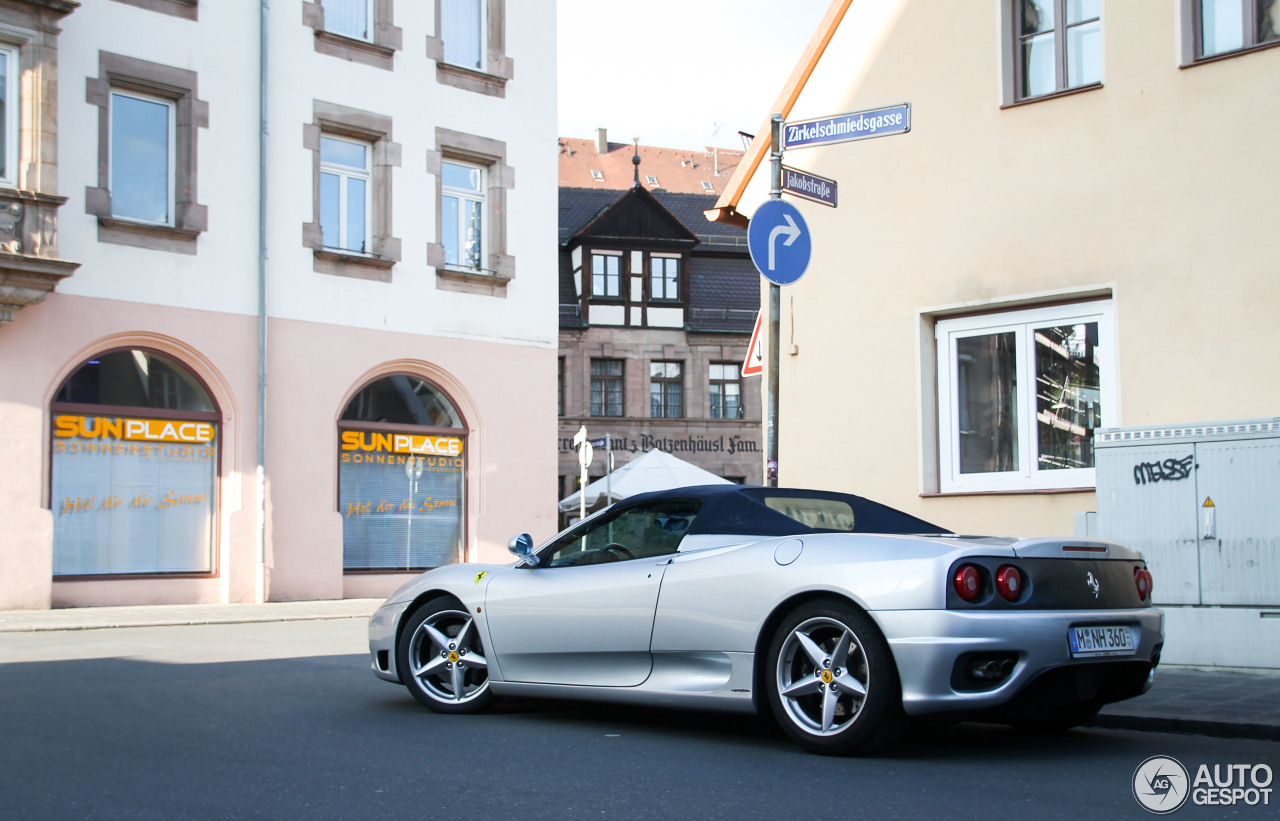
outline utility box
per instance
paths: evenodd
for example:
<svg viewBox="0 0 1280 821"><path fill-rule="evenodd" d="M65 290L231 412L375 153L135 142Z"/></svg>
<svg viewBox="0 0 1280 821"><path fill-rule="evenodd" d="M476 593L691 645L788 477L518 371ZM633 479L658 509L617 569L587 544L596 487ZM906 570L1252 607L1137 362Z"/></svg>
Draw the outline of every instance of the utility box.
<svg viewBox="0 0 1280 821"><path fill-rule="evenodd" d="M1167 620L1163 661L1176 664L1280 669L1280 419L1276 418L1168 426L1101 429L1095 436L1097 479L1097 534L1141 551L1155 579L1153 602L1165 609Z"/></svg>

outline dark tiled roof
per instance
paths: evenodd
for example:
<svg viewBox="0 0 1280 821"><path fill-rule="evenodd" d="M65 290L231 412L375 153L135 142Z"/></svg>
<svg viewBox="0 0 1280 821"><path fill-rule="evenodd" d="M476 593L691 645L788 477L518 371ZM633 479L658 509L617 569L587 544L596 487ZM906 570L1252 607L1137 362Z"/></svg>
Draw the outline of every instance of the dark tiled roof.
<svg viewBox="0 0 1280 821"><path fill-rule="evenodd" d="M760 277L749 257L745 229L708 222L702 212L714 205L715 196L652 191L653 197L701 241L692 251L689 331L751 333L760 305ZM560 289L560 327L585 327L575 309L578 303L573 282L569 248L570 242L582 229L624 195L626 191L564 187L559 189Z"/></svg>
<svg viewBox="0 0 1280 821"><path fill-rule="evenodd" d="M751 333L760 304L760 276L749 258L701 257L694 255L692 262L690 296L691 315L689 330Z"/></svg>

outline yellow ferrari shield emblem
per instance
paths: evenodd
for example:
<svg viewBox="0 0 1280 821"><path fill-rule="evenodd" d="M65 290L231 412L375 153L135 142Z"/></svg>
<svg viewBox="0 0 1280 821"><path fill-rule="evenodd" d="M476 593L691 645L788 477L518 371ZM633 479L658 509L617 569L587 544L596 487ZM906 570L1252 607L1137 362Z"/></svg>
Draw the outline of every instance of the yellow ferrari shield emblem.
<svg viewBox="0 0 1280 821"><path fill-rule="evenodd" d="M478 585L483 578L487 575L487 571L482 571L477 573L474 579L474 584Z"/></svg>
<svg viewBox="0 0 1280 821"><path fill-rule="evenodd" d="M824 683L830 683L833 679L833 673L829 670L823 670L820 677Z"/></svg>

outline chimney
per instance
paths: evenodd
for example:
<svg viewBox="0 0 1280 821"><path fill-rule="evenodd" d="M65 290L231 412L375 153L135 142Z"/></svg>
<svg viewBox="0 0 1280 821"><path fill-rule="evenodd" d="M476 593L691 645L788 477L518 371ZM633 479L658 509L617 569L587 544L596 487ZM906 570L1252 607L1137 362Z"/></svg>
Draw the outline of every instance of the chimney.
<svg viewBox="0 0 1280 821"><path fill-rule="evenodd" d="M604 155L608 153L607 128L598 128L597 131L596 146L598 154Z"/></svg>

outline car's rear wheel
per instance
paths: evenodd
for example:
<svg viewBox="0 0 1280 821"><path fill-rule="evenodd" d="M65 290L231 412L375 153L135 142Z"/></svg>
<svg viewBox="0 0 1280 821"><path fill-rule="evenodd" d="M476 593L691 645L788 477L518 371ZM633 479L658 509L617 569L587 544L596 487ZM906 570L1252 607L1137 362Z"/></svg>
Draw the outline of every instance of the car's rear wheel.
<svg viewBox="0 0 1280 821"><path fill-rule="evenodd" d="M495 699L490 689L486 654L475 622L464 606L452 598L442 597L427 602L410 616L403 629L397 648L397 662L402 679L416 700L434 711L448 713L473 713L487 708Z"/></svg>
<svg viewBox="0 0 1280 821"><path fill-rule="evenodd" d="M771 710L785 733L802 746L817 753L846 755L867 752L894 740L904 724L899 678L889 648L872 619L848 603L836 600L822 600L802 604L781 621L770 643L767 657L766 686Z"/></svg>

